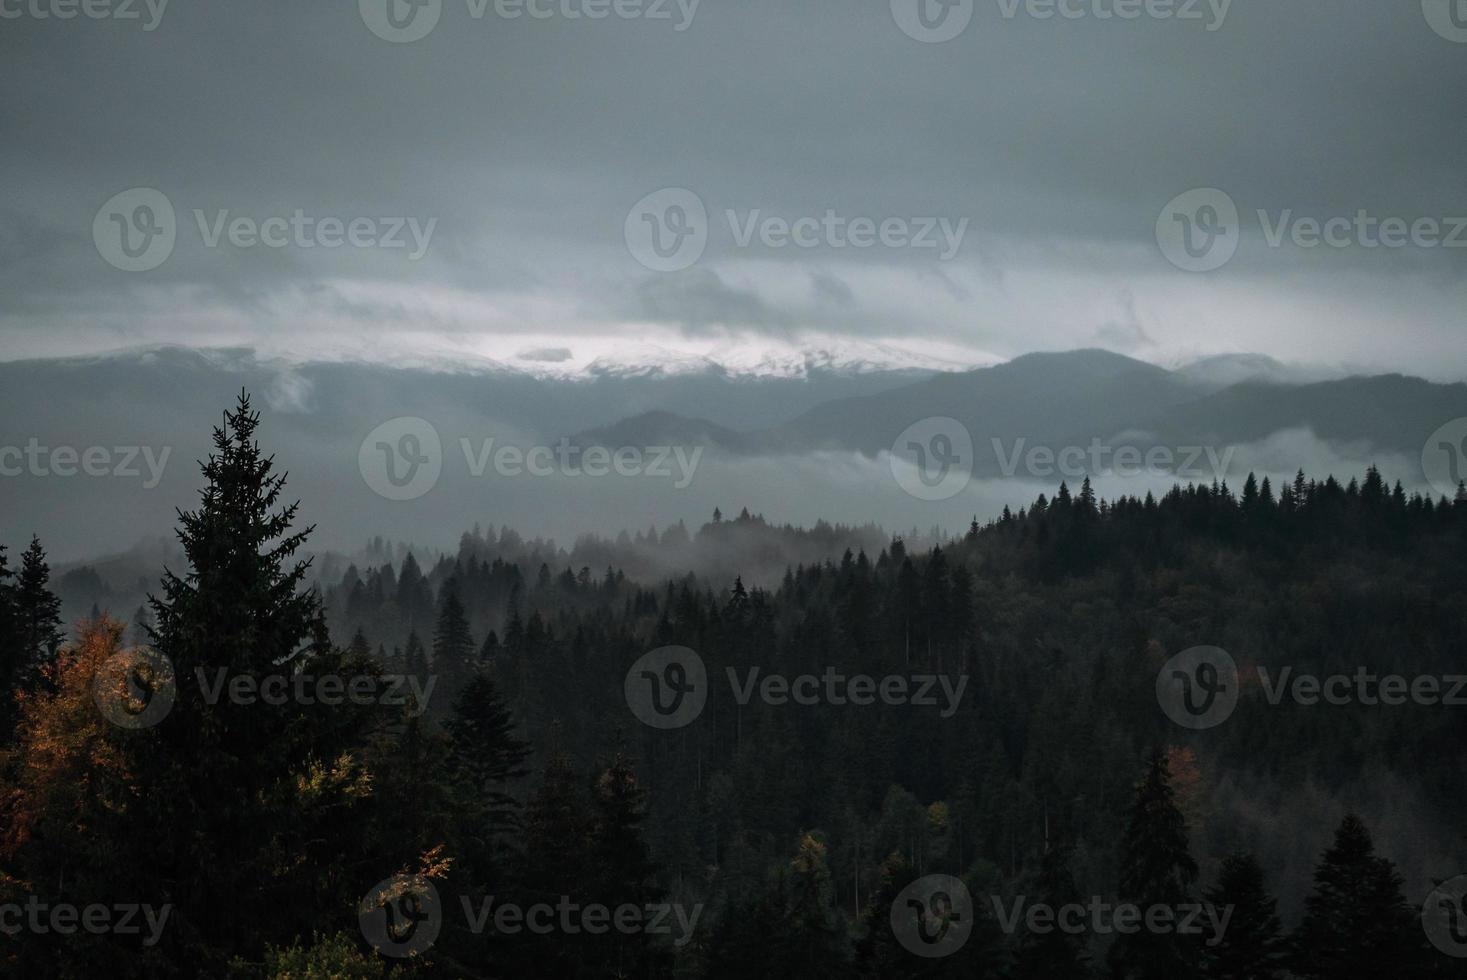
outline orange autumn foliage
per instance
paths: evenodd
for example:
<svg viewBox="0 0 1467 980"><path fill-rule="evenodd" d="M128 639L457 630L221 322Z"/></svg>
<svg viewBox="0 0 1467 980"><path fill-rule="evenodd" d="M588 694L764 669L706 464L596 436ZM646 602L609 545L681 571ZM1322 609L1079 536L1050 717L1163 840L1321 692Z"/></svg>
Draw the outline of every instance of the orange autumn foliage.
<svg viewBox="0 0 1467 980"><path fill-rule="evenodd" d="M39 690L18 694L19 716L10 763L4 769L13 775L0 792L0 860L9 860L34 837L60 839L77 835L84 839L99 815L124 812L138 790L126 767L118 738L128 735L107 723L93 698L93 681L99 667L122 648L123 624L106 616L79 625L77 641L60 649L54 662L45 668L45 682Z"/></svg>

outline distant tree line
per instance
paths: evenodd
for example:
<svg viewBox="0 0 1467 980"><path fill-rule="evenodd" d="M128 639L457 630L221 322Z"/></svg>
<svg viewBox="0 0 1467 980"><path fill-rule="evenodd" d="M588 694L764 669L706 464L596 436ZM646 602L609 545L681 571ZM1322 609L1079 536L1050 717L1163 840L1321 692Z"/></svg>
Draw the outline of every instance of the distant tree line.
<svg viewBox="0 0 1467 980"><path fill-rule="evenodd" d="M179 516L186 567L168 572L136 627L173 668L174 686L136 667L115 692L133 709L168 689L172 707L156 726L113 725L98 709L99 681L127 650L129 626L99 613L65 643L42 549L34 540L15 574L0 560L6 745L0 763L0 903L168 903L173 917L155 944L136 935L23 931L0 946L7 973L42 976L380 977L384 976L1202 978L1461 976L1461 964L1430 947L1402 873L1343 801L1359 796L1362 773L1408 774L1431 826L1452 827L1467 798L1454 752L1464 728L1456 713L1411 704L1389 712L1274 705L1249 690L1228 724L1207 732L1180 731L1157 708L1153 681L1168 655L1201 642L1227 647L1242 663L1424 673L1451 670L1466 633L1467 490L1450 501L1407 495L1371 469L1362 480L1178 487L1163 496L1099 501L1088 482L920 551L898 537L834 560L794 564L771 589L689 574L648 582L615 565L553 568L492 553L504 536L466 535L457 554L425 571L411 558L347 572L324 592L313 589L285 483L254 437L260 419L244 395L215 434L198 507ZM459 909L491 894L499 903L679 904L707 909L686 946L647 932L475 934ZM1204 901L1233 910L1219 942L1167 931L1109 935L1004 930L991 900L1060 905L1105 901L1171 907ZM741 704L723 678L755 668L784 675L930 676L967 684L952 714L913 704ZM650 648L689 646L707 667L710 691L702 716L675 731L638 723L622 694L628 668ZM442 934L421 955L397 961L372 949L357 926L360 902L374 883L397 876L432 882L443 901ZM210 701L197 678L222 668L229 677L409 677L428 704ZM973 899L968 943L941 960L916 957L892 931L893 905L908 885L935 872L959 877ZM787 533L746 512L670 535L676 551L707 536L737 554ZM1336 810L1245 820L1246 786L1288 793L1318 784L1342 802ZM1273 861L1311 841L1312 877L1281 881Z"/></svg>

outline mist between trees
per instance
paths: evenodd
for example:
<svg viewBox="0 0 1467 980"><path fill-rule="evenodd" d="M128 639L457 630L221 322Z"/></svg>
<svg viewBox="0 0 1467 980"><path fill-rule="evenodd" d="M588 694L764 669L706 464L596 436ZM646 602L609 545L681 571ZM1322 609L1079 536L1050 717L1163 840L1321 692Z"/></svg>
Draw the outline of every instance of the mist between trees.
<svg viewBox="0 0 1467 980"><path fill-rule="evenodd" d="M66 633L39 541L0 580L5 690L0 900L169 906L175 911L152 946L131 935L22 933L1 952L7 968L32 975L193 976L462 975L1156 977L1416 977L1460 975L1461 961L1422 925L1422 904L1434 885L1467 869L1457 816L1465 801L1454 752L1462 722L1443 706L1343 707L1325 712L1244 697L1227 726L1182 730L1156 704L1155 676L1172 653L1204 642L1228 649L1241 665L1295 664L1323 677L1358 667L1407 676L1448 673L1460 647L1467 503L1408 496L1372 468L1359 479L1178 487L1163 496L1100 501L1087 481L938 543L837 527L778 528L751 514L618 542L581 543L579 565L506 531L471 533L428 567L395 554L317 577L299 556L310 537L257 435L259 416L243 397L216 433L199 501L179 516L181 555L130 625L104 609ZM648 933L475 935L450 918L411 958L387 958L359 924L360 903L385 873L431 882L446 903L489 893L525 909L564 896L605 908L670 904L707 909L683 946ZM712 677L728 671L968 678L960 709L948 715L898 702L863 706L740 699L715 686L697 719L673 731L640 724L623 696L626 670L649 650L676 644L698 651ZM209 703L189 684L157 725L128 729L98 712L97 669L138 641L168 658L183 677L202 665L256 678L284 673L437 677L437 691L422 717L381 703ZM950 875L972 895L1024 896L1057 908L1086 896L1141 908L1209 903L1234 913L1214 946L1175 932L1008 932L976 902L961 944L936 960L911 951L899 895L928 874ZM136 677L117 696L141 711L154 692ZM690 548L717 556L699 569L669 574ZM841 537L862 539L836 559L806 557ZM746 586L740 561L784 572Z"/></svg>

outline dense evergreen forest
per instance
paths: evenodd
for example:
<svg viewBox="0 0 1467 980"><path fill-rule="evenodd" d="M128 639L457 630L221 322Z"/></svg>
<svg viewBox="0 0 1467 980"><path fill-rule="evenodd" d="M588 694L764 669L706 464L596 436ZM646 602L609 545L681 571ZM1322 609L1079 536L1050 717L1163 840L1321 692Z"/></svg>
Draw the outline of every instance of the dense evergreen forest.
<svg viewBox="0 0 1467 980"><path fill-rule="evenodd" d="M1176 487L1161 498L1098 500L1087 480L937 545L859 531L871 548L792 564L777 585L747 586L736 569L669 571L693 543L758 564L813 551L834 532L775 527L750 514L577 549L574 567L525 545L510 529L467 532L455 556L354 567L319 589L299 554L308 541L245 396L216 432L197 507L179 514L186 566L167 573L142 617L117 609L63 625L41 542L32 541L13 572L0 548L0 727L0 961L7 975L74 977L624 977L1359 978L1467 976L1460 890L1438 900L1467 869L1462 752L1467 722L1452 693L1467 636L1467 488L1452 501L1408 495L1373 469L1356 478ZM1237 664L1235 709L1212 727L1178 725L1159 705L1158 677L1177 653L1219 647ZM649 725L631 693L646 678L659 698L700 688L695 716ZM1103 908L1199 910L1200 929L1123 928ZM1438 679L1440 696L1388 700L1365 676ZM1351 677L1338 704L1276 679ZM1075 929L1049 928L1033 907L1074 910ZM679 660L642 671L647 656L671 648Z"/></svg>

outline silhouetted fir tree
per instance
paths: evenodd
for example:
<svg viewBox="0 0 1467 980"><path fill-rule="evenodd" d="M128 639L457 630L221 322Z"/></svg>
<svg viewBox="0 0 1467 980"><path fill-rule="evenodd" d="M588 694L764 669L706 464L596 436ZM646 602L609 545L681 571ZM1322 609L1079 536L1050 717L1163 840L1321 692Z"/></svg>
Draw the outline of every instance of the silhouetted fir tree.
<svg viewBox="0 0 1467 980"><path fill-rule="evenodd" d="M849 962L843 926L830 903L831 883L824 844L808 833L800 838L794 859L777 867L764 890L753 902L729 909L717 924L707 952L707 978L747 977L749 964L758 964L760 974L773 980L809 980L851 977L854 966Z"/></svg>
<svg viewBox="0 0 1467 980"><path fill-rule="evenodd" d="M451 579L445 585L434 632L432 670L438 677L439 716L446 713L447 707L453 703L467 682L473 667L476 651L463 606L457 595L457 582Z"/></svg>
<svg viewBox="0 0 1467 980"><path fill-rule="evenodd" d="M892 905L901 891L918 877L901 853L892 853L879 865L877 889L870 897L861 915L861 933L855 947L854 969L857 976L874 980L901 975L900 970L912 967L912 954L900 944L893 932L891 923Z"/></svg>
<svg viewBox="0 0 1467 980"><path fill-rule="evenodd" d="M162 597L150 598L156 623L150 635L155 650L170 659L178 680L174 707L158 726L119 742L146 793L127 816L136 840L119 845L119 865L131 879L131 895L172 902L178 922L164 937L171 955L195 972L218 973L230 955L259 956L265 944L309 933L332 905L357 899L358 884L326 872L336 866L355 866L362 849L352 811L366 799L368 782L351 754L369 723L369 712L352 704L238 702L225 691L210 704L196 676L214 684L236 675L258 679L306 668L326 673L338 667L340 658L331 650L319 595L302 587L309 563L292 560L312 529L292 530L297 504L280 505L284 481L253 438L259 419L244 393L213 434L213 451L201 467L205 482L197 511L180 512L178 536L189 566L183 577L165 570Z"/></svg>
<svg viewBox="0 0 1467 980"><path fill-rule="evenodd" d="M492 870L504 866L505 838L519 827L520 801L510 792L511 784L528 774L524 766L531 747L517 736L514 720L499 696L493 680L478 671L467 680L443 726L447 736L447 768L472 853L464 857L486 883Z"/></svg>
<svg viewBox="0 0 1467 980"><path fill-rule="evenodd" d="M748 610L749 598L748 593L740 577L736 577L724 613L725 618L735 623L741 623Z"/></svg>
<svg viewBox="0 0 1467 980"><path fill-rule="evenodd" d="M0 737L8 741L15 719L15 691L21 684L26 665L19 630L13 572L8 566L5 546L0 544Z"/></svg>
<svg viewBox="0 0 1467 980"><path fill-rule="evenodd" d="M351 656L355 659L368 660L371 656L371 646L362 630L359 626L354 633L347 649Z"/></svg>
<svg viewBox="0 0 1467 980"><path fill-rule="evenodd" d="M149 637L149 630L152 625L152 619L151 612L146 604L139 606L133 616L127 636L127 640L130 645L136 645L145 644Z"/></svg>
<svg viewBox="0 0 1467 980"><path fill-rule="evenodd" d="M1213 945L1204 944L1202 948L1203 975L1210 980L1273 980L1281 975L1286 951L1275 901L1266 891L1263 870L1251 854L1229 856L1222 862L1217 883L1204 893L1204 899L1218 910L1231 910L1231 917L1219 940Z"/></svg>
<svg viewBox="0 0 1467 980"><path fill-rule="evenodd" d="M409 551L403 562L402 570L397 579L396 599L399 610L405 624L410 629L426 630L434 617L433 603L431 589L414 555Z"/></svg>
<svg viewBox="0 0 1467 980"><path fill-rule="evenodd" d="M583 904L593 885L593 870L590 863L592 819L582 781L567 753L553 747L547 756L540 784L525 805L523 851L519 880L526 903L558 903L563 895ZM593 937L586 935L524 936L524 948L519 954L535 964L535 974L550 977L572 977L580 975L588 945L594 945ZM559 741L558 731L552 733L552 744Z"/></svg>
<svg viewBox="0 0 1467 980"><path fill-rule="evenodd" d="M1155 752L1137 788L1122 843L1119 888L1120 899L1144 909L1157 905L1174 909L1188 902L1199 871L1190 853L1186 820L1176 804L1166 753ZM1198 975L1196 942L1175 932L1157 933L1144 930L1117 936L1107 955L1110 974L1116 980L1184 980Z"/></svg>
<svg viewBox="0 0 1467 980"><path fill-rule="evenodd" d="M540 893L552 895L584 893L587 878L591 820L587 796L569 755L562 750L552 749L545 760L539 784L526 805L524 816L524 834L527 886Z"/></svg>
<svg viewBox="0 0 1467 980"><path fill-rule="evenodd" d="M591 789L590 865L591 893L595 900L613 909L628 904L643 908L659 899L661 892L655 882L657 870L642 834L646 797L628 760L620 754L598 775ZM671 967L669 950L644 931L629 936L614 931L589 950L596 964L610 976L652 977L666 975Z"/></svg>
<svg viewBox="0 0 1467 980"><path fill-rule="evenodd" d="M30 688L39 682L45 665L51 662L64 635L61 625L59 598L48 589L50 575L45 552L38 538L33 536L29 546L23 554L21 567L15 581L14 607L21 651L21 684Z"/></svg>
<svg viewBox="0 0 1467 980"><path fill-rule="evenodd" d="M1077 512L1084 516L1095 516L1097 512L1097 498L1088 475L1083 480L1077 504Z"/></svg>
<svg viewBox="0 0 1467 980"><path fill-rule="evenodd" d="M1057 927L1044 931L1023 931L1019 939L1016 964L1013 975L1017 980L1082 980L1089 976L1089 955L1084 934L1076 935ZM1051 846L1042 855L1040 871L1034 882L1031 901L1057 911L1068 905L1086 903L1074 878L1070 865L1072 850L1069 846Z"/></svg>
<svg viewBox="0 0 1467 980"><path fill-rule="evenodd" d="M659 893L654 883L656 868L642 835L646 796L630 763L624 755L617 754L609 766L598 775L592 787L591 802L591 835L594 872L599 876L598 890L606 896L605 901L613 905L623 902L644 903Z"/></svg>
<svg viewBox="0 0 1467 980"><path fill-rule="evenodd" d="M520 613L518 600L519 588L517 583L510 593L506 622L504 644L505 652L514 657L522 657L525 652L525 628Z"/></svg>
<svg viewBox="0 0 1467 980"><path fill-rule="evenodd" d="M449 745L447 737L411 704L404 707L399 717L368 746L368 754L374 778L374 804L372 814L372 844L368 852L388 870L415 866L419 856L429 849L467 832L448 771Z"/></svg>
<svg viewBox="0 0 1467 980"><path fill-rule="evenodd" d="M428 678L432 672L425 647L415 630L408 633L407 641L401 657L401 666L404 673L418 681L417 690L426 692ZM434 694L428 696L429 704L418 706L425 712L431 709L433 697L439 693L435 686Z"/></svg>
<svg viewBox="0 0 1467 980"><path fill-rule="evenodd" d="M772 980L800 980L804 975L798 966L789 969L784 963L771 960L769 953L771 942L782 939L787 927L786 879L780 874L766 891L748 899L732 901L723 908L710 926L710 937L700 944L701 976L706 980L747 980L749 973L748 964L757 963L762 977Z"/></svg>
<svg viewBox="0 0 1467 980"><path fill-rule="evenodd" d="M1334 840L1315 868L1313 892L1306 899L1304 917L1293 937L1295 949L1291 970L1301 977L1337 980L1363 980L1382 977L1407 978L1419 976L1424 962L1423 933L1419 918L1401 894L1403 879L1390 861L1377 855L1369 832L1357 815L1347 815L1336 830Z"/></svg>

